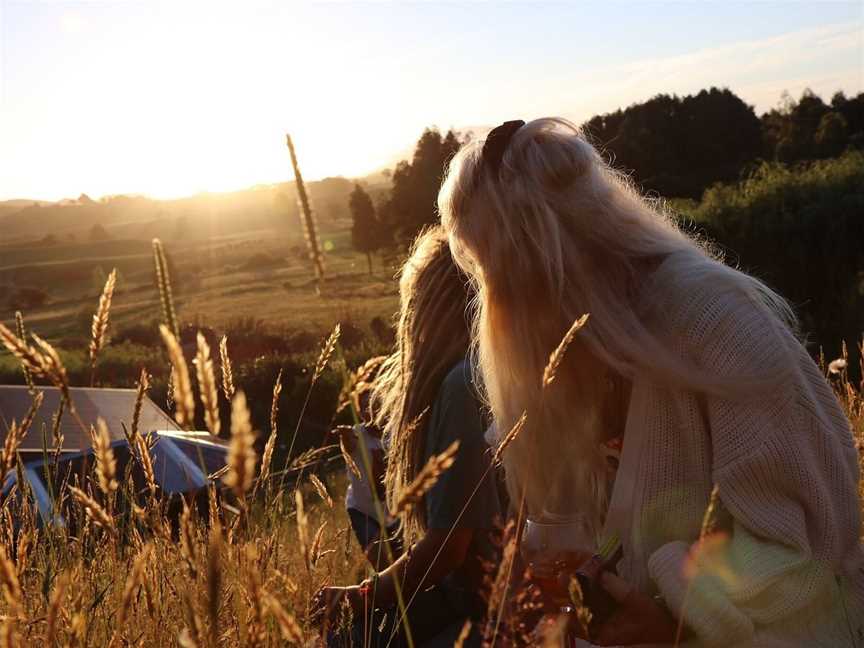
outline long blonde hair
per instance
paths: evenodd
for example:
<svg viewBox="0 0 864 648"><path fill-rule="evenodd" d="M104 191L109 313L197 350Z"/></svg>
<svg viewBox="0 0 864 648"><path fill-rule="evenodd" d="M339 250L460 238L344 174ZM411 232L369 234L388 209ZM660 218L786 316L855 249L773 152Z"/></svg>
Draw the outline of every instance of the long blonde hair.
<svg viewBox="0 0 864 648"><path fill-rule="evenodd" d="M608 377L628 379L647 374L664 386L727 394L782 379L782 360L762 374L734 384L678 358L673 331L667 331L646 310L646 305L687 299L686 285L673 285L682 278L710 277L719 290L743 290L770 313L773 322L795 321L787 303L756 279L723 265L706 247L679 229L660 203L642 197L625 176L610 167L574 124L554 117L532 121L515 132L496 171L481 163L483 142L468 143L453 159L437 202L456 260L476 283L479 305L473 318L476 360L496 424L505 433L525 410L529 421L504 458L509 491L516 500L524 495L530 512L586 512L597 522L607 499L606 465L599 445L604 432L601 410ZM552 387L541 389L541 376L549 355L574 320L590 312L589 324L576 337Z"/></svg>
<svg viewBox="0 0 864 648"><path fill-rule="evenodd" d="M393 510L399 495L413 480L422 467L425 450L425 432L430 410L442 383L450 369L468 354L470 335L466 310L469 298L468 279L460 271L453 260L446 235L439 225L424 232L416 239L409 259L402 268L400 282L400 308L397 330L396 350L385 362L375 384L373 399L376 421L382 428L388 441L388 462L385 480L389 508ZM408 543L417 539L425 530L424 506L422 502L401 519Z"/></svg>

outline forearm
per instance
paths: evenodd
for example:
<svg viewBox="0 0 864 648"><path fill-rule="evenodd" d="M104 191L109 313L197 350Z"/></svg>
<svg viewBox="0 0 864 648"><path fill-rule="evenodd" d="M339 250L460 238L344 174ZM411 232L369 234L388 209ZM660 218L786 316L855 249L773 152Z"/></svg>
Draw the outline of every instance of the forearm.
<svg viewBox="0 0 864 648"><path fill-rule="evenodd" d="M392 607L398 603L397 587L401 590L404 602L412 597L417 590L437 584L464 562L473 533L471 530L456 529L451 532L432 530L386 569L378 574L377 583L366 583L374 588L375 606L381 608Z"/></svg>

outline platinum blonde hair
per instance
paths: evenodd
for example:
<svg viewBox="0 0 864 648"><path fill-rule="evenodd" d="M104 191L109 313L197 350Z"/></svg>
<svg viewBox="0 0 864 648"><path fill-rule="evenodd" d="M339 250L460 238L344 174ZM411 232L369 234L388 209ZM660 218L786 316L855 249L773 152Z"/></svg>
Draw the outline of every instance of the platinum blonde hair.
<svg viewBox="0 0 864 648"><path fill-rule="evenodd" d="M627 380L646 375L663 386L734 396L781 381L783 360L759 374L730 382L690 363L677 352L681 337L666 324L661 314L691 298L687 282L707 280L721 290L743 291L779 325L794 324L794 316L785 301L756 279L723 264L705 245L681 230L659 202L642 197L625 175L611 168L575 125L557 117L528 122L512 136L497 173L481 164L483 141L468 143L453 157L437 203L455 260L475 282L477 301L473 319L473 344L487 402L502 435L527 411L527 423L504 456L508 487L516 504L524 497L530 513L585 513L595 522L601 519L607 498L606 466L600 443L604 435L604 401L610 376ZM541 388L541 377L548 358L575 319L589 312L589 323L577 334L550 388Z"/></svg>

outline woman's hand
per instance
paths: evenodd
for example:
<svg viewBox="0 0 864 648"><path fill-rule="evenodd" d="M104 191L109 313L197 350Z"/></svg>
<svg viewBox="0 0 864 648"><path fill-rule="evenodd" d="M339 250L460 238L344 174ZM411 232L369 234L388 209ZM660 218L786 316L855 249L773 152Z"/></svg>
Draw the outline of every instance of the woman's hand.
<svg viewBox="0 0 864 648"><path fill-rule="evenodd" d="M606 622L600 626L592 640L595 645L610 646L641 644L661 644L674 642L677 628L677 622L666 609L657 603L653 598L638 591L625 580L609 572L603 572L600 583L620 605Z"/></svg>
<svg viewBox="0 0 864 648"><path fill-rule="evenodd" d="M333 624L346 601L355 615L362 612L362 601L363 597L359 585L344 587L323 587L313 596L310 605L310 622L314 625L319 626Z"/></svg>

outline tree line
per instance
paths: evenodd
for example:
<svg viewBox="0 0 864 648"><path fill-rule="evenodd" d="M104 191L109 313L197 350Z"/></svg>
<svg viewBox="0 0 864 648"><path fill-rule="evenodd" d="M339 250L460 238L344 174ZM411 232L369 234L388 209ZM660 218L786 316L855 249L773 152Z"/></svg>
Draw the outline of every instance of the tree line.
<svg viewBox="0 0 864 648"><path fill-rule="evenodd" d="M630 174L642 190L670 198L699 199L713 184L735 182L753 174L763 162L777 162L792 165L836 157L848 149L864 149L864 92L850 98L838 91L828 103L807 89L797 101L785 94L777 107L758 117L753 108L728 89L713 88L685 96L662 94L624 109L593 117L582 125L585 134L614 166ZM417 143L411 160L401 161L392 172L392 187L375 202L363 185L356 183L348 204L353 218L352 241L356 250L367 255L368 267L372 271L372 254L404 248L423 227L436 222L435 200L446 165L465 139L452 130L443 134L436 128L426 128Z"/></svg>
<svg viewBox="0 0 864 648"><path fill-rule="evenodd" d="M844 338L851 343L861 337L864 314L864 148L864 92L850 98L838 91L828 103L807 89L797 101L784 94L777 107L760 116L730 90L713 88L682 97L664 94L615 112L594 117L583 124L585 134L614 166L629 174L641 189L667 198L680 217L716 243L730 262L758 275L793 301L802 317L802 328L817 342L834 347ZM392 187L373 199L361 184L356 184L350 198L354 248L367 255L369 272L375 252L394 255L403 250L421 228L437 221L435 201L445 167L462 142L457 132L427 128L418 141L411 160L400 162L392 173Z"/></svg>

